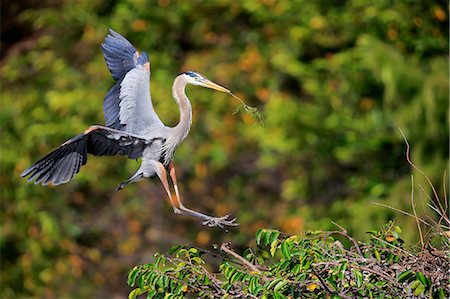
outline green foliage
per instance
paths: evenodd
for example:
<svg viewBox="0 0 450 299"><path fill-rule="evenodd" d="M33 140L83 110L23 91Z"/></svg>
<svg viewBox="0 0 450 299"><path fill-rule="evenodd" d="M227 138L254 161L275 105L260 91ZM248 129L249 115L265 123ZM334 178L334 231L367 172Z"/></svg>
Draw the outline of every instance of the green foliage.
<svg viewBox="0 0 450 299"><path fill-rule="evenodd" d="M415 254L403 246L403 242L399 237L400 228L391 222L378 231L370 232L370 242L357 242L344 231L318 231L289 236L272 229L261 229L257 231L255 240L256 246L245 250L241 257L229 249L227 244L221 246L220 251L225 256L216 274L209 271L204 257L210 252L187 246L174 246L168 256L157 254L154 262L135 267L129 272L128 285L136 288L129 293L130 299L146 294L148 298L182 298L186 297L205 298L322 298L326 297L341 298L409 298L418 297L447 298L450 293L445 272L433 268L436 264L443 269L448 268L449 262L445 252L432 255L428 249ZM349 249L344 246L340 240L352 243ZM213 252L213 257L221 256Z"/></svg>
<svg viewBox="0 0 450 299"><path fill-rule="evenodd" d="M369 0L336 1L328 0L225 0L215 1L58 0L54 1L6 1L2 9L2 55L0 67L1 93L0 125L1 255L0 298L70 298L114 297L125 292L122 279L132 262L138 263L151 252L161 252L174 243L195 242L200 246L227 241L244 248L256 230L263 227L275 227L293 236L309 230L331 229L330 219L337 221L358 238L368 238L365 233L395 217L402 227L405 240L419 241L414 218L371 204L376 201L411 213L410 174L414 174L418 214L429 214L426 182L405 163L403 140L396 127L403 129L412 147L412 160L425 171L442 195L441 179L448 166L449 129L448 124L448 5L441 0L413 1ZM177 107L171 99L171 85L174 77L182 71L193 70L234 91L249 106L241 106L228 95L193 87L186 89L193 106L193 123L190 134L175 154L181 194L186 205L216 215L231 214L238 217L240 227L224 237L221 231L204 229L191 219L173 215L158 181L144 181L114 193L115 186L135 172L139 164L123 157L92 157L71 182L62 186L46 188L27 184L18 176L25 168L66 140L83 131L91 124L103 124L102 100L113 83L104 62L100 47L109 27L126 36L138 48L150 53L152 99L157 112L166 125L175 125L179 118ZM260 119L253 106L264 115L264 127L254 126ZM266 250L280 254L281 242ZM253 291L264 281L252 279Z"/></svg>
<svg viewBox="0 0 450 299"><path fill-rule="evenodd" d="M259 112L258 108L247 105L243 103L237 107L233 112L233 115L241 112L245 112L249 114L261 127L264 127L264 118L260 111Z"/></svg>

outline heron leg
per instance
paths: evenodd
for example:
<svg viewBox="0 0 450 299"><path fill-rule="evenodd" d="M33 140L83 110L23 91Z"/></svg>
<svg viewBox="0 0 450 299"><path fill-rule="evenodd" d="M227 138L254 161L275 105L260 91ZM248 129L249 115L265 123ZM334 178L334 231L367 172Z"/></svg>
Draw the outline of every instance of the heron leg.
<svg viewBox="0 0 450 299"><path fill-rule="evenodd" d="M185 207L182 203L181 200L178 187L174 163L172 161L169 165L169 174L171 178L174 188L176 197L176 201L178 205L179 209L179 214L200 218L205 221L201 224L211 227L217 226L221 228L227 230L223 227L228 226L238 226L239 224L235 222L237 219L229 219L230 215L228 215L221 217L213 217L193 210Z"/></svg>
<svg viewBox="0 0 450 299"><path fill-rule="evenodd" d="M117 186L116 191L118 191L122 189L128 184L134 182L140 181L143 177L143 172L139 169L134 175L127 180L121 183Z"/></svg>
<svg viewBox="0 0 450 299"><path fill-rule="evenodd" d="M153 167L165 190L168 196L174 211L177 214L179 214L180 210L177 205L177 204L172 195L170 190L167 178L167 174L165 169L163 165L159 162L155 161L151 161L154 162L154 167Z"/></svg>

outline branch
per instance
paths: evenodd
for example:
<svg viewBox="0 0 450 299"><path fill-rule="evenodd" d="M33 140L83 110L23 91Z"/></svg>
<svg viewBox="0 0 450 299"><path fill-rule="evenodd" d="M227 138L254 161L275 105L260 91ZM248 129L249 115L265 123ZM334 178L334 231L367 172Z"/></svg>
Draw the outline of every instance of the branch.
<svg viewBox="0 0 450 299"><path fill-rule="evenodd" d="M224 252L229 255L230 255L239 260L242 264L258 274L261 274L261 271L254 265L232 250L229 248L228 247L229 243L223 243L220 248L220 250Z"/></svg>
<svg viewBox="0 0 450 299"><path fill-rule="evenodd" d="M347 238L353 244L359 255L363 256L363 254L360 248L355 239L348 235L348 233L346 229L345 229L341 226L335 222L334 221L330 221L339 228L342 230L339 232L335 232Z"/></svg>
<svg viewBox="0 0 450 299"><path fill-rule="evenodd" d="M404 140L407 148L406 147L406 151L405 155L408 162L411 166L424 176L432 190L439 207L443 212L445 212L440 199L434 186L429 178L425 173L424 171L423 171L412 162L410 158L410 146L402 130L399 127L399 129Z"/></svg>

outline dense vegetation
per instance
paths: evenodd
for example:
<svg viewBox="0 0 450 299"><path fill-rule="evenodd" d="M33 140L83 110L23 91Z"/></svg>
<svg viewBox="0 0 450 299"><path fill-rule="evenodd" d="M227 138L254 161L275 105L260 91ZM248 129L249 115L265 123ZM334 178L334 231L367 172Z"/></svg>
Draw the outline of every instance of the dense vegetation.
<svg viewBox="0 0 450 299"><path fill-rule="evenodd" d="M446 272L449 268L448 253L431 247L418 254L405 249L404 242L399 236L402 232L400 227L391 222L378 231L370 231L370 242L357 242L342 228L336 231L309 231L302 235L285 236L276 230L258 230L255 237L256 246L246 249L242 257L231 249L228 244L222 244L215 252L207 251L193 247L179 246L173 247L169 252L170 256L155 254L155 262L134 267L129 273L128 282L134 289L129 293L129 298L152 298L233 298L413 298L449 298L450 292ZM209 272L203 257L211 254L215 259L222 259L218 273ZM347 250L338 238L345 242L351 244Z"/></svg>
<svg viewBox="0 0 450 299"><path fill-rule="evenodd" d="M44 298L125 296L129 291L123 280L132 265L147 263L154 252L164 252L173 245L188 243L207 249L213 243L231 242L238 253L252 246L252 236L260 228L276 228L287 235L302 236L306 230L334 230L333 219L359 240L368 240L365 231L376 230L393 217L403 229L403 240L419 242L415 219L374 202L411 212L411 174L413 175L417 214L423 219L431 217L429 184L405 160L405 144L397 128L401 127L412 146L411 158L430 178L442 200L449 157L448 100L448 9L446 1L414 0L285 0L143 1L135 0L97 1L50 0L46 1L2 1L2 45L0 70L2 107L0 111L1 137L1 278L0 298L37 297ZM251 105L259 107L265 115L265 127L258 127L245 113L232 115L240 103L226 95L194 87L186 90L193 104L194 122L189 136L175 155L182 195L187 205L215 215L231 214L238 217L241 226L227 234L203 227L194 220L173 215L159 181L148 181L130 186L119 192L114 191L117 184L130 176L139 167L136 162L122 157L92 158L70 184L49 189L28 184L18 176L31 163L64 141L95 123L103 124L102 99L113 83L104 62L100 47L109 27L124 35L137 47L151 54L152 96L156 111L167 125L175 125L178 120L178 111L170 95L172 79L183 70L195 70L229 88Z"/></svg>

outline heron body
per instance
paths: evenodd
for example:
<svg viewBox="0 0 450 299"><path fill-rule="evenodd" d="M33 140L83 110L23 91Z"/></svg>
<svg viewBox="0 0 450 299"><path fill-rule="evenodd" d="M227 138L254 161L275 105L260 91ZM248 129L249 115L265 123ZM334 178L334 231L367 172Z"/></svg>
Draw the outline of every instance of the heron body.
<svg viewBox="0 0 450 299"><path fill-rule="evenodd" d="M131 159L142 158L140 167L129 179L118 185L117 190L124 188L127 184L147 178L158 177L161 181L173 207L175 213L195 217L202 219L204 225L221 227L238 225L234 219L228 220L229 215L222 217L214 217L186 208L181 201L178 188L173 160L173 155L177 147L188 135L192 121L192 110L190 102L185 92L186 85L190 84L214 89L220 91L230 93L228 89L212 82L197 72L183 72L175 78L172 89L172 95L180 110L180 121L176 126L172 127L165 126L159 118L153 107L150 94L150 63L148 54L144 52L139 53L129 41L119 34L110 29L102 48L107 66L116 82L104 98L103 107L105 118L105 126L96 125L92 126L82 133L67 141L25 170L21 175L36 184L46 185L50 184L55 185L66 183L71 180L81 167L87 163L87 155L103 156L122 155ZM170 191L168 176L172 182L175 195Z"/></svg>

